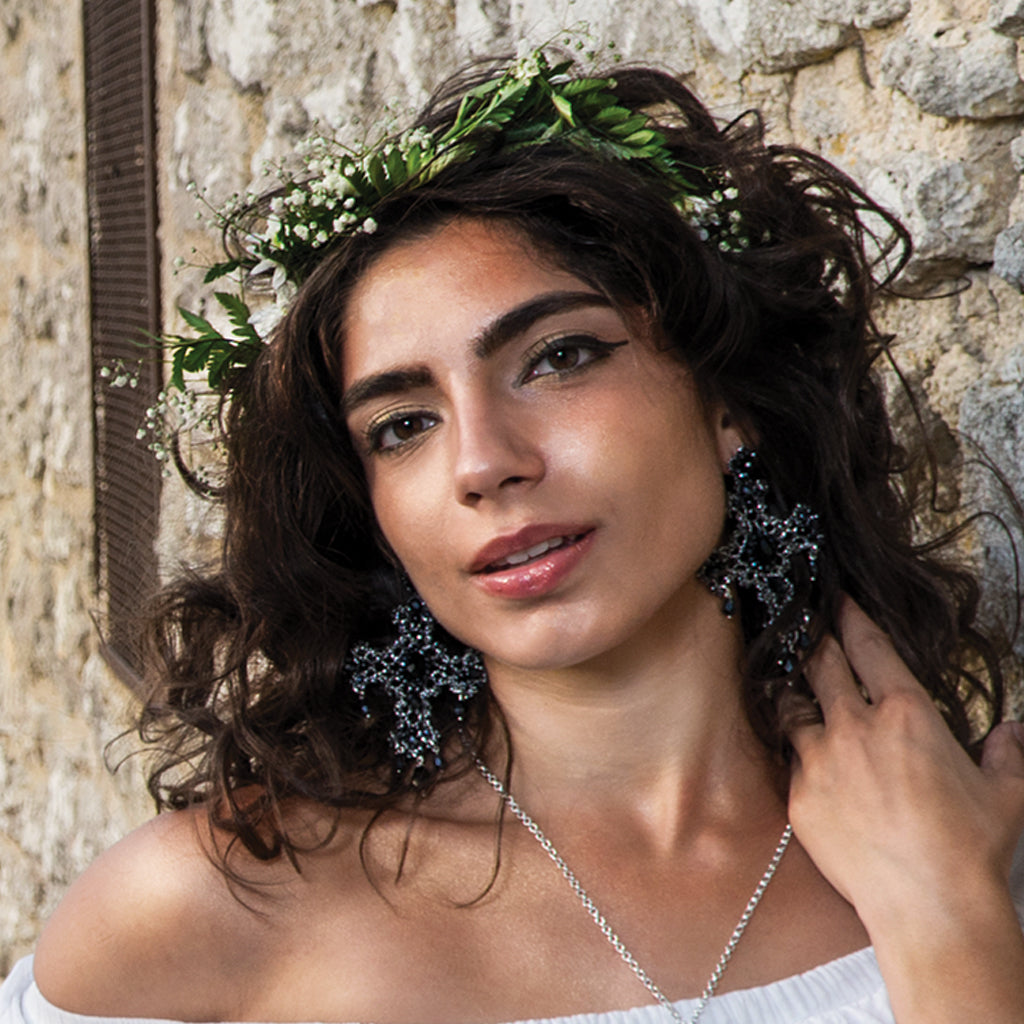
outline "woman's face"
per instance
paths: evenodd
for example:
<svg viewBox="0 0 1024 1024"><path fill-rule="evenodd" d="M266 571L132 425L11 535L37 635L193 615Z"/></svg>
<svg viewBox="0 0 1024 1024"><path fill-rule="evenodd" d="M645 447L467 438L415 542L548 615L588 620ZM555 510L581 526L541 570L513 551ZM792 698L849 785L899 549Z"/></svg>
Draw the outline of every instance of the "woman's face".
<svg viewBox="0 0 1024 1024"><path fill-rule="evenodd" d="M453 634L498 661L536 670L580 664L631 642L642 642L645 631L682 629L716 602L695 576L720 536L724 512L723 468L740 441L721 409L706 409L687 370L656 347L638 318L624 318L592 287L547 261L515 230L464 218L385 252L358 283L350 299L344 341L345 408L348 425L365 466L372 500L383 533L436 617Z"/></svg>

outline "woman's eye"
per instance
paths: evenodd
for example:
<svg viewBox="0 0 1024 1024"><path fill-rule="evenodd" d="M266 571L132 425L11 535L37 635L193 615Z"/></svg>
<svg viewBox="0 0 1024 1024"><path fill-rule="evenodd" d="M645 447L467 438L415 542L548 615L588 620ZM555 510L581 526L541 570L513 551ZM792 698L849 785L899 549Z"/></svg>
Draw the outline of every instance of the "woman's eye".
<svg viewBox="0 0 1024 1024"><path fill-rule="evenodd" d="M578 339L560 339L547 345L529 364L527 370L522 379L523 383L540 377L570 373L608 355L613 350L626 342L610 343L587 337Z"/></svg>
<svg viewBox="0 0 1024 1024"><path fill-rule="evenodd" d="M377 425L371 426L368 432L369 445L372 451L392 451L415 440L438 422L436 418L426 413L415 413L398 416Z"/></svg>

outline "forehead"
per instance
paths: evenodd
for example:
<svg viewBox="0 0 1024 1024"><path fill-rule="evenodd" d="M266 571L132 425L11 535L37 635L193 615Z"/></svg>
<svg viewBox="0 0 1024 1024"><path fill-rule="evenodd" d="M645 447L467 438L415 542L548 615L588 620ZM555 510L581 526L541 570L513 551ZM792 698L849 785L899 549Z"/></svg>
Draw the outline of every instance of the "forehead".
<svg viewBox="0 0 1024 1024"><path fill-rule="evenodd" d="M437 349L444 341L465 340L479 335L497 315L541 293L559 290L593 290L573 275L555 266L523 233L508 225L466 219L451 221L424 236L396 244L379 256L355 285L348 301L344 326L344 376L348 382L356 375L395 362L405 362Z"/></svg>

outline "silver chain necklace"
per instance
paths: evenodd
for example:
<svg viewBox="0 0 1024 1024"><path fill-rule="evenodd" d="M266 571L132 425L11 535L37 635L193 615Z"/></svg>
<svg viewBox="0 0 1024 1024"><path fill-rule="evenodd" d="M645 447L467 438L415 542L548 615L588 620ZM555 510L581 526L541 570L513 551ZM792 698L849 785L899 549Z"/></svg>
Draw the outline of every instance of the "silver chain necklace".
<svg viewBox="0 0 1024 1024"><path fill-rule="evenodd" d="M476 765L482 776L500 796L508 809L537 841L559 869L588 914L623 961L643 984L656 1001L670 1013L676 1024L697 1024L720 981L743 934L773 877L792 838L792 826L787 823L769 864L734 929L710 977L705 985L694 1012L687 1023L676 1007L654 982L625 945L583 887L549 838L481 759L477 758Z"/></svg>

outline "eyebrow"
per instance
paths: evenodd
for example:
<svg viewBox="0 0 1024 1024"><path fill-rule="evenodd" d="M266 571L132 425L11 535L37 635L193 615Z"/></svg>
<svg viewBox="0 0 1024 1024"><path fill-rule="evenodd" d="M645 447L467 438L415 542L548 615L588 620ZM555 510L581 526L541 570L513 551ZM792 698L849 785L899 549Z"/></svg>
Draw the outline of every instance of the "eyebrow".
<svg viewBox="0 0 1024 1024"><path fill-rule="evenodd" d="M485 360L495 355L502 347L523 334L538 321L557 314L588 306L610 307L612 303L606 296L594 291L554 291L537 296L503 313L485 327L473 341L473 355L480 360ZM359 379L348 388L342 398L341 409L343 417L350 415L354 409L370 401L416 388L429 387L434 383L434 376L426 366L420 365L387 370Z"/></svg>
<svg viewBox="0 0 1024 1024"><path fill-rule="evenodd" d="M503 346L529 329L535 322L557 314L588 306L611 306L609 299L600 293L591 291L556 291L539 295L500 315L480 333L474 341L474 355L481 360L489 359Z"/></svg>

